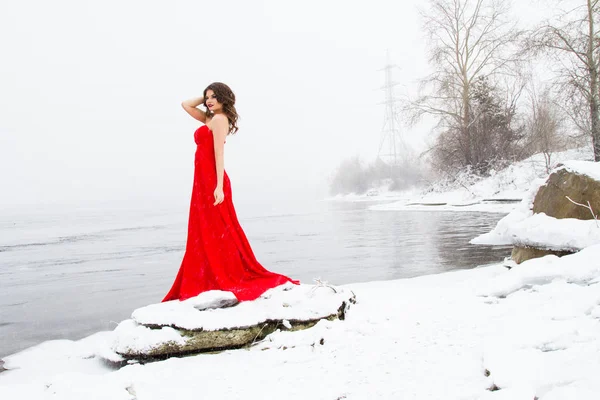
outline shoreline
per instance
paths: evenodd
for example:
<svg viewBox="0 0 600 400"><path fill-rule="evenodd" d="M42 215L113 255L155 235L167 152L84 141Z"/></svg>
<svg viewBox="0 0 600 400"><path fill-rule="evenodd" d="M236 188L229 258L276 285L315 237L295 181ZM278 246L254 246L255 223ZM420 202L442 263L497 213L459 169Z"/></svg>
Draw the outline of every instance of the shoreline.
<svg viewBox="0 0 600 400"><path fill-rule="evenodd" d="M39 399L51 393L65 400L81 399L82 393L93 399L156 400L169 396L185 398L201 392L208 398L274 398L283 396L292 399L426 398L469 399L520 398L560 399L585 398L581 393L597 393L600 388L596 378L600 370L600 362L595 355L600 347L600 306L596 301L600 280L600 245L560 259L549 257L530 261L510 269L500 263L469 269L395 280L342 285L356 294L357 303L348 312L344 321L322 321L310 329L294 332L278 331L250 348L176 358L145 364L131 364L117 370L108 368L98 357L108 345L110 333L100 332L78 341L52 341L6 358L9 371L0 374L0 395L4 398ZM265 378L270 391L265 392Z"/></svg>

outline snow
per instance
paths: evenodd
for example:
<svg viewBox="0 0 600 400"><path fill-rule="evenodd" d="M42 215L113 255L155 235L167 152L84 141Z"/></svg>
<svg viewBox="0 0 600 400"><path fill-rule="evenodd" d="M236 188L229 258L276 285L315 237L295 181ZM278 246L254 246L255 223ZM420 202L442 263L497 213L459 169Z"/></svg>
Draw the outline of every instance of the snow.
<svg viewBox="0 0 600 400"><path fill-rule="evenodd" d="M586 175L592 178L592 179L600 181L600 168L598 168L598 163L594 162L585 161L577 160L571 160L564 162L564 167L571 172Z"/></svg>
<svg viewBox="0 0 600 400"><path fill-rule="evenodd" d="M576 251L592 245L600 243L600 223L594 220L557 219L542 213L533 214L533 200L540 186L544 184L545 180L537 180L533 183L521 202L513 211L499 221L497 225L492 231L472 239L471 244L502 245L511 244L519 246L529 246L553 250L559 250ZM572 172L600 178L600 164L595 162L581 161L566 161L563 166L556 167L555 171L565 168Z"/></svg>
<svg viewBox="0 0 600 400"><path fill-rule="evenodd" d="M190 305L197 310L215 309L232 306L238 303L238 299L232 292L217 290L210 290L212 291L205 292L199 295L188 299L182 302L184 305ZM180 303L171 301L163 304L173 304ZM142 312L141 308L138 312Z"/></svg>
<svg viewBox="0 0 600 400"><path fill-rule="evenodd" d="M560 248L582 249L577 253L559 258L551 255L517 264L508 261L488 266L393 281L353 284L340 287L344 292L353 291L357 300L342 321L322 320L310 329L299 331L279 330L249 348L163 360L147 364L128 364L119 369L104 360L119 361L112 348L117 330L125 333L141 328L134 320L124 321L115 331L99 333L78 341L50 341L5 358L5 372L0 373L0 399L66 399L162 400L171 398L266 399L404 399L563 400L599 398L600 390L600 245L594 221L555 220L543 214L532 215L531 202L540 184L538 172L526 175L526 164L512 168L512 184L500 185L502 171L496 174L496 189L491 182L481 182L474 198L438 193L449 205L489 196L519 195L523 200L480 241L511 243L524 240L544 242ZM288 321L294 317L290 308L303 315L337 297L333 290L321 284L315 289L300 286L289 290L273 290L257 301L260 308L248 301L227 309L209 307L227 294L215 293L188 301L153 305L134 311L135 319L210 329L227 326L226 313L235 313L234 318L243 324L274 316ZM156 340L180 340L177 332L167 327L122 341L124 345L150 346ZM595 163L566 162L564 167L598 179L600 171ZM196 306L205 307L206 320L198 320ZM313 301L310 310L303 303Z"/></svg>
<svg viewBox="0 0 600 400"><path fill-rule="evenodd" d="M592 260L591 254L600 254L600 245L595 245L574 254L562 257L551 255L527 261L524 268L514 264L512 274L505 274L496 278L487 285L481 287L477 294L499 297L506 297L515 292L524 288L532 288L537 285L545 285L558 280L563 280L570 284L585 285L589 283L596 284L600 281L600 260ZM567 303L568 308L574 304Z"/></svg>
<svg viewBox="0 0 600 400"><path fill-rule="evenodd" d="M200 398L373 399L533 399L536 395L540 400L594 398L600 391L600 295L600 244L561 258L550 256L524 262L509 269L501 264L403 280L355 284L342 287L355 293L357 302L348 312L344 321L321 321L312 328L301 331L278 331L250 348L171 359L143 365L134 364L115 370L95 356L101 346L110 347L106 332L78 341L49 342L6 358L7 371L0 374L0 399L64 399L97 398L149 400L171 398ZM489 391L494 385L501 390Z"/></svg>
<svg viewBox="0 0 600 400"><path fill-rule="evenodd" d="M342 201L383 201L387 203L372 205L369 209L381 211L420 210L486 212L507 213L516 207L517 203L526 196L532 185L545 180L548 174L543 154L537 154L526 159L510 165L504 169L496 171L492 170L488 178L481 178L469 173L462 173L447 180L443 180L431 185L424 190L411 189L403 192L394 192L381 188L370 191L367 195L356 195L336 196L331 200ZM586 147L552 154L552 169L563 163L566 168L573 168L592 177L598 176L599 172L590 171L590 166L581 160L593 160L593 155L590 149ZM504 202L500 200L515 200L511 202Z"/></svg>
<svg viewBox="0 0 600 400"><path fill-rule="evenodd" d="M520 203L507 215L500 220L492 231L481 235L471 240L470 243L475 244L504 245L512 243L512 226L520 223L533 215L533 202L538 190L540 186L544 184L545 180L537 179L532 184L529 189L524 195Z"/></svg>
<svg viewBox="0 0 600 400"><path fill-rule="evenodd" d="M163 327L159 329L153 329L140 325L133 320L129 319L121 322L113 332L113 343L111 349L116 353L127 354L125 353L146 354L153 349L165 343L172 343L182 346L186 344L186 339L175 329L171 327Z"/></svg>
<svg viewBox="0 0 600 400"><path fill-rule="evenodd" d="M581 220L569 218L561 219L550 217L543 213L538 213L527 217L522 220L514 221L510 224L501 220L502 224L492 232L479 236L469 242L473 244L486 244L490 245L507 244L524 247L533 247L561 251L576 251L592 245L600 243L600 228L596 220Z"/></svg>
<svg viewBox="0 0 600 400"><path fill-rule="evenodd" d="M289 329L293 326L289 321L312 321L336 315L342 303L346 302L346 309L350 308L349 300L353 297L352 292L329 286L323 283L315 285L296 285L288 283L266 291L258 300L239 303L235 307L213 308L214 304L238 302L232 292L209 291L184 301L171 301L149 305L135 310L132 314L132 319L122 321L114 331L111 352L105 352L113 360L121 356L117 354L148 354L154 349L168 343L183 347L188 339L173 328L181 328L186 330L207 331L226 330L256 326L269 321L282 321L283 326ZM195 307L199 304L204 308L202 312ZM160 329L152 329L144 325L155 327L160 325Z"/></svg>
<svg viewBox="0 0 600 400"><path fill-rule="evenodd" d="M140 324L150 325L173 326L189 330L197 330L210 331L254 326L270 320L312 320L330 316L336 313L342 302L348 299L348 292L336 291L326 286L312 285L296 285L288 283L266 291L258 300L243 302L234 307L211 309L200 312L193 307L189 300L183 301L172 301L150 305L134 311L131 318ZM193 302L201 301L204 296L210 296L212 292L206 292L194 298Z"/></svg>
<svg viewBox="0 0 600 400"><path fill-rule="evenodd" d="M487 338L487 349L483 358L498 386L524 387L541 399L564 399L597 398L600 391L600 385L597 379L600 365L599 350L600 321L596 315L600 302L600 259L600 246L593 246L573 255L560 258L550 256L526 262L495 280L487 292L497 306L502 305L504 314L500 318L513 329L503 328Z"/></svg>
<svg viewBox="0 0 600 400"><path fill-rule="evenodd" d="M437 203L430 203L416 204L412 202L399 202L399 203L375 205L370 207L371 210L386 211L406 211L410 210L415 211L441 211L464 212L484 212L505 214L514 209L515 205L514 203L493 202L485 203L476 202L472 203L465 203L461 202L441 204Z"/></svg>

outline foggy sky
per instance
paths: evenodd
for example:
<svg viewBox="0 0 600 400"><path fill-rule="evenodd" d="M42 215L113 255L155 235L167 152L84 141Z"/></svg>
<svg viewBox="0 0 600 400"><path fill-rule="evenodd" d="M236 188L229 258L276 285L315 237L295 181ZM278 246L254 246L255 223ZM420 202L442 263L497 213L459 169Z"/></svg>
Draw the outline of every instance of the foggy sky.
<svg viewBox="0 0 600 400"><path fill-rule="evenodd" d="M180 101L201 95L204 88L213 81L224 81L236 92L240 133L229 137L225 149L225 167L231 178L235 197L257 201L281 201L293 197L319 198L326 195L327 178L342 159L359 153L366 159L376 156L383 119L383 86L386 49L400 69L395 72L395 80L408 87L427 70L425 42L416 8L422 1L375 0L371 1L314 0L294 1L139 1L25 0L0 3L0 202L0 207L18 204L87 204L107 202L127 203L188 204L191 189L194 151L193 132L200 124L181 110ZM408 141L421 147L426 133L417 127L405 133Z"/></svg>

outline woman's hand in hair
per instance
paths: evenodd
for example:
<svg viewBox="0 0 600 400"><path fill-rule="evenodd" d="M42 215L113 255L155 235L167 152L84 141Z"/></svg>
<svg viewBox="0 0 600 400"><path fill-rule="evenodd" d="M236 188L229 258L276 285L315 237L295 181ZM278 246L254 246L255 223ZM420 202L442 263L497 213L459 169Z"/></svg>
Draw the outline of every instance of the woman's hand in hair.
<svg viewBox="0 0 600 400"><path fill-rule="evenodd" d="M206 113L200 109L196 107L204 103L204 97L200 97L198 98L194 98L183 101L181 104L185 111L191 116L197 120L201 121L202 123L206 123Z"/></svg>

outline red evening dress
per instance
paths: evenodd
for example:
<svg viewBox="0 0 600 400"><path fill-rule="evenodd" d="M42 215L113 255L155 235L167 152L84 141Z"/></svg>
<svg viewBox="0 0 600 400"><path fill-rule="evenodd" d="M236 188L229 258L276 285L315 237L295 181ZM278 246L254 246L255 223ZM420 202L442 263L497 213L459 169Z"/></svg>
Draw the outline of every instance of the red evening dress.
<svg viewBox="0 0 600 400"><path fill-rule="evenodd" d="M224 202L214 207L214 192L217 183L213 135L207 126L203 125L195 131L194 137L196 145L194 177L188 227L188 234L185 253L181 266L171 289L162 301L177 300L184 300L210 290L220 290L233 292L239 301L254 300L267 290L287 282L300 283L285 276L268 271L257 261L245 234L239 224L233 204L230 180L224 172L223 184Z"/></svg>

